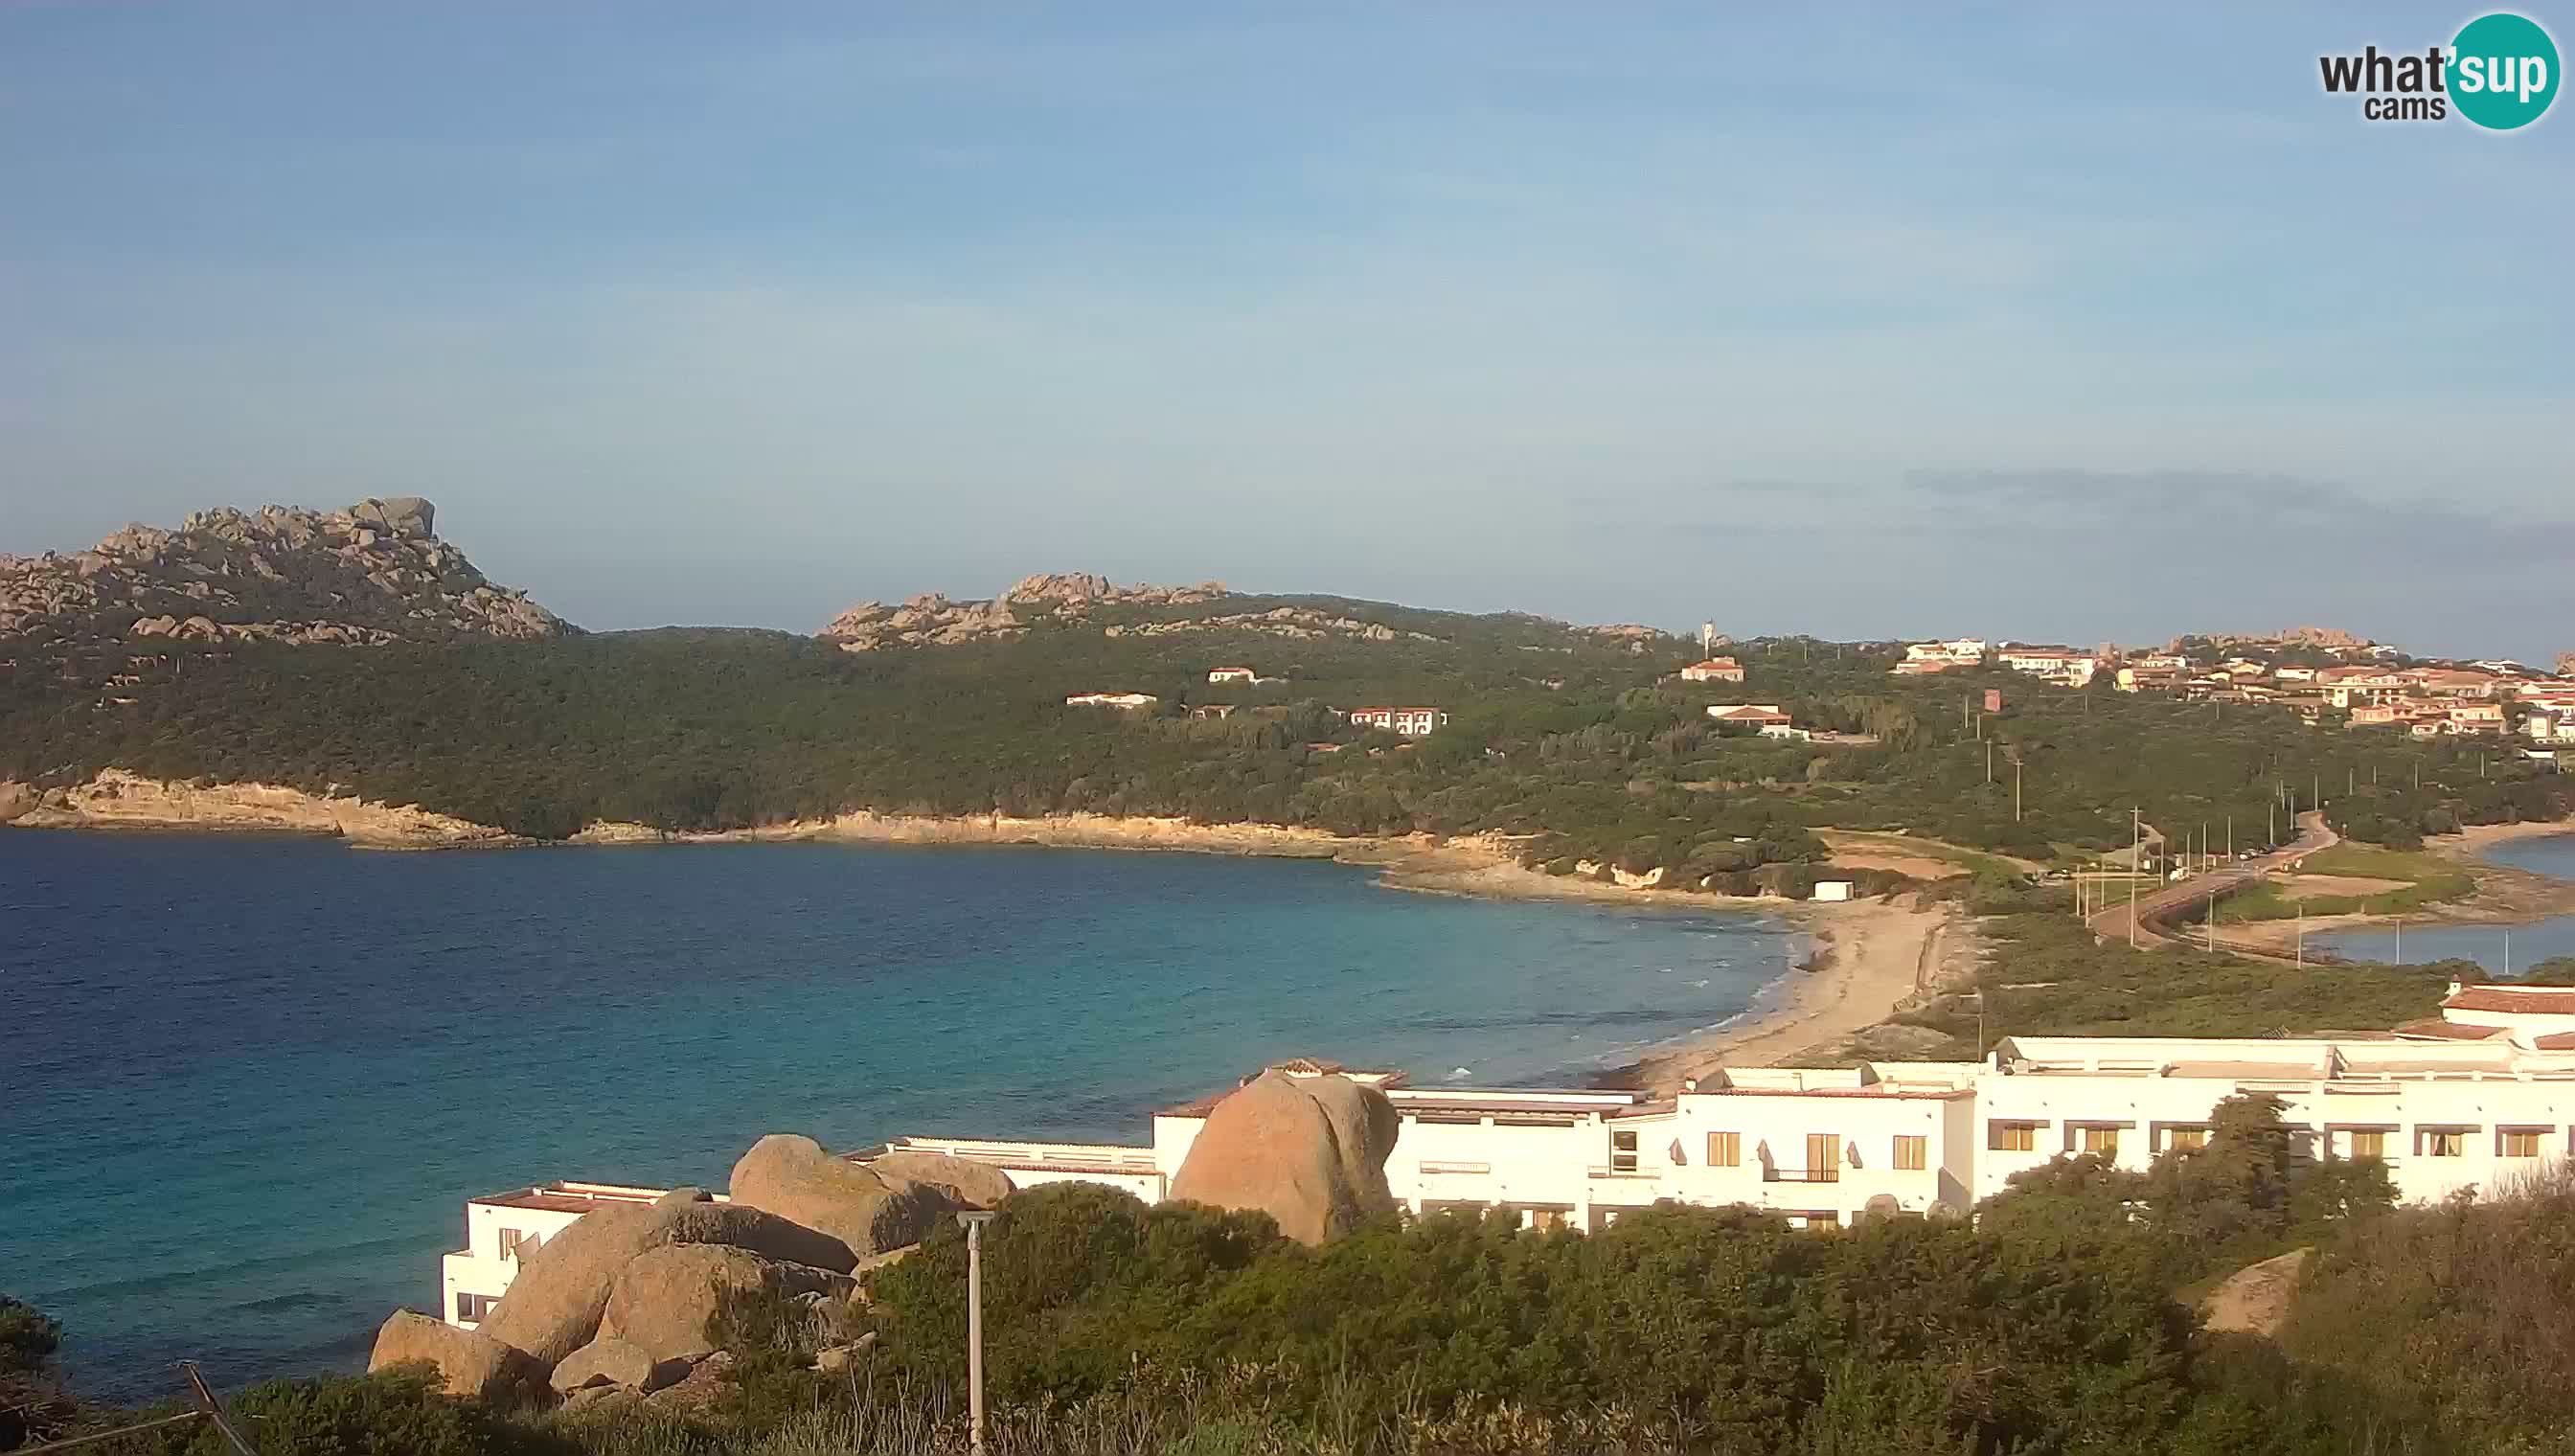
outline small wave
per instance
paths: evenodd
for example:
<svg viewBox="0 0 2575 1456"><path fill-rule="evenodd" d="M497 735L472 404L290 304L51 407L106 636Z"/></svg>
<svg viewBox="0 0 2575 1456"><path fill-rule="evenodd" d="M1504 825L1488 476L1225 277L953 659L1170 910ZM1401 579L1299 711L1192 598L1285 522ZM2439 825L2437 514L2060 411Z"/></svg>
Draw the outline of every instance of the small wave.
<svg viewBox="0 0 2575 1456"><path fill-rule="evenodd" d="M1694 988L1706 988L1712 982L1707 978L1698 978L1687 983Z"/></svg>
<svg viewBox="0 0 2575 1456"><path fill-rule="evenodd" d="M1458 1066L1451 1069L1446 1075L1445 1079L1452 1082L1466 1080L1472 1076L1471 1068L1463 1066Z"/></svg>

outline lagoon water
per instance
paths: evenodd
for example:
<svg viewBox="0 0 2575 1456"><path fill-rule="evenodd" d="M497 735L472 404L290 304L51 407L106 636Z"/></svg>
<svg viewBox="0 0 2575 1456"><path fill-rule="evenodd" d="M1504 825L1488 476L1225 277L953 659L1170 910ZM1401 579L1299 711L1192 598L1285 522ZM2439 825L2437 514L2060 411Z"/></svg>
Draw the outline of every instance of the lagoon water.
<svg viewBox="0 0 2575 1456"><path fill-rule="evenodd" d="M464 1197L555 1177L720 1185L733 1158L762 1132L793 1129L845 1148L904 1132L1141 1140L1149 1113L1282 1055L1309 1054L1486 1084L1573 1078L1747 1009L1800 939L1766 918L1400 894L1333 863L1099 851L790 844L383 854L297 838L115 835L0 830L0 1290L35 1301L69 1326L68 1364L80 1389L132 1399L169 1393L169 1362L194 1357L221 1383L362 1364L373 1329L397 1303L435 1308L440 1254L461 1240Z"/></svg>
<svg viewBox="0 0 2575 1456"><path fill-rule="evenodd" d="M2471 959L2493 974L2520 973L2544 958L2575 955L2575 914L2507 927L2499 924L2448 925L2408 924L2401 933L2403 962L2422 965L2450 958ZM2575 879L2575 835L2553 835L2503 842L2485 852L2494 861L2566 879ZM2392 962L2396 957L2398 935L2387 929L2370 928L2310 936L2309 943L2350 959Z"/></svg>

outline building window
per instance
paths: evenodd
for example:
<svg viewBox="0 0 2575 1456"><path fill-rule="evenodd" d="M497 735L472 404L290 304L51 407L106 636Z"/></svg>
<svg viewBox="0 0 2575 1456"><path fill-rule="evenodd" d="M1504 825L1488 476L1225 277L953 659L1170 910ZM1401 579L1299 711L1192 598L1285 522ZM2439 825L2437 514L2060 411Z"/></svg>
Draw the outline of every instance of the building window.
<svg viewBox="0 0 2575 1456"><path fill-rule="evenodd" d="M2537 1157L2540 1153L2541 1130L2532 1129L2506 1129L2499 1134L2499 1150L2501 1155L2507 1157Z"/></svg>
<svg viewBox="0 0 2575 1456"><path fill-rule="evenodd" d="M1893 1167L1898 1170L1923 1170L1926 1166L1927 1138L1922 1135L1897 1135L1893 1140Z"/></svg>
<svg viewBox="0 0 2575 1456"><path fill-rule="evenodd" d="M1638 1166L1637 1150L1638 1146L1637 1133L1632 1130L1612 1131L1611 1171L1635 1171Z"/></svg>
<svg viewBox="0 0 2575 1456"><path fill-rule="evenodd" d="M2430 1157L2454 1158L2465 1156L2465 1133L2457 1130L2418 1129L2417 1138L2419 1155Z"/></svg>
<svg viewBox="0 0 2575 1456"><path fill-rule="evenodd" d="M1548 1232L1567 1226L1568 1211L1554 1208L1534 1208L1527 1210L1526 1227L1534 1231Z"/></svg>
<svg viewBox="0 0 2575 1456"><path fill-rule="evenodd" d="M2025 1152L2034 1150L2037 1124L2033 1122L1997 1120L1989 1123L1988 1149L1992 1150Z"/></svg>
<svg viewBox="0 0 2575 1456"><path fill-rule="evenodd" d="M2167 1135L2168 1147L2174 1150L2199 1150L2207 1147L2209 1131L2203 1127L2170 1128Z"/></svg>
<svg viewBox="0 0 2575 1456"><path fill-rule="evenodd" d="M2354 1158L2383 1158L2385 1154L2385 1131L2376 1129L2354 1130L2349 1135L2349 1155Z"/></svg>
<svg viewBox="0 0 2575 1456"><path fill-rule="evenodd" d="M461 1323L480 1323L500 1301L498 1296L460 1291L456 1296L456 1320Z"/></svg>
<svg viewBox="0 0 2575 1456"><path fill-rule="evenodd" d="M1806 1139L1806 1180L1810 1182L1833 1182L1838 1180L1839 1156L1839 1138L1832 1134L1809 1134Z"/></svg>
<svg viewBox="0 0 2575 1456"><path fill-rule="evenodd" d="M503 1228L499 1232L499 1256L504 1259L520 1258L524 1253L533 1253L540 1241L535 1235L517 1229Z"/></svg>
<svg viewBox="0 0 2575 1456"><path fill-rule="evenodd" d="M2093 1153L2115 1158L2118 1150L2118 1129L2114 1127L2086 1126L2078 1129L2079 1151L2086 1153Z"/></svg>
<svg viewBox="0 0 2575 1456"><path fill-rule="evenodd" d="M1727 1131L1707 1133L1705 1164L1712 1167L1734 1167L1740 1165L1740 1136L1738 1132Z"/></svg>

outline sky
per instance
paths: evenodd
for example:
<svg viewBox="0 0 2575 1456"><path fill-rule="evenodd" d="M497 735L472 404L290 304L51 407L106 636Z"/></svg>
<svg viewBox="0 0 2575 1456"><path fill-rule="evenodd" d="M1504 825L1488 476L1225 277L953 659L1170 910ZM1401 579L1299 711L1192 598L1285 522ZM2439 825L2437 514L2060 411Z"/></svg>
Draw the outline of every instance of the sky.
<svg viewBox="0 0 2575 1456"><path fill-rule="evenodd" d="M991 595L1031 572L1069 571L1730 632L2144 642L2187 632L2328 624L2427 652L2545 656L2575 648L2575 100L2523 132L2368 121L2318 85L2318 54L2437 45L2477 11L2425 6L1089 5L212 4L0 0L0 551L76 550L133 519L168 525L195 508L423 495L477 566L594 630L693 622L812 630L856 600ZM2532 12L2575 60L2575 9Z"/></svg>

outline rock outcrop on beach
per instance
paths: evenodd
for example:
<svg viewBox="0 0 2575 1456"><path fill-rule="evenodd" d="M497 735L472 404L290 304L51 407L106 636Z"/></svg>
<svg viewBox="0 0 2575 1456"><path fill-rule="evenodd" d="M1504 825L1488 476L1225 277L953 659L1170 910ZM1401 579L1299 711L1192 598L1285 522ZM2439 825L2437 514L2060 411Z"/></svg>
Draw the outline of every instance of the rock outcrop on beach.
<svg viewBox="0 0 2575 1456"><path fill-rule="evenodd" d="M23 638L41 643L278 642L346 646L556 638L574 630L522 593L490 582L455 548L434 535L435 507L423 499L364 500L342 512L319 512L272 506L252 514L229 508L194 513L174 531L133 524L80 553L0 558L0 639Z"/></svg>
<svg viewBox="0 0 2575 1456"><path fill-rule="evenodd" d="M876 601L861 603L838 616L817 635L855 653L904 646L948 646L1015 639L1039 621L1077 622L1102 606L1162 606L1213 601L1228 595L1225 585L1214 581L1188 587L1116 586L1103 577L1089 574L1043 574L1026 578L996 599L951 599L940 593L923 594L891 607Z"/></svg>
<svg viewBox="0 0 2575 1456"><path fill-rule="evenodd" d="M0 824L15 823L30 827L105 827L210 830L248 830L328 834L371 847L418 848L505 844L514 840L505 830L417 807L349 796L316 794L283 785L252 783L199 784L151 778L111 767L83 782L42 789L23 783L0 782Z"/></svg>
<svg viewBox="0 0 2575 1456"><path fill-rule="evenodd" d="M1231 1209L1256 1209L1270 1213L1287 1235L1313 1246L1347 1233L1368 1215L1393 1206L1382 1168L1399 1131L1399 1117L1382 1091L1339 1075L1299 1076L1272 1068L1216 1104L1172 1184L1171 1198Z"/></svg>

